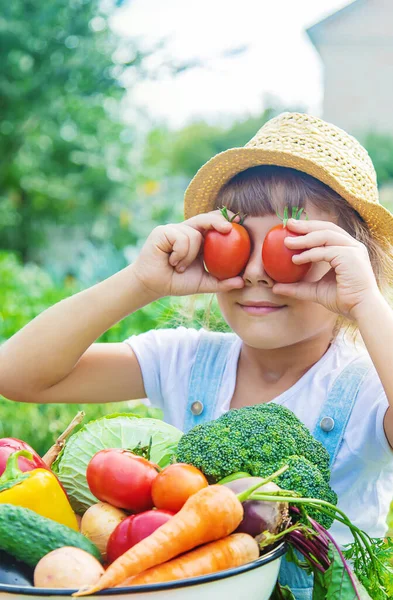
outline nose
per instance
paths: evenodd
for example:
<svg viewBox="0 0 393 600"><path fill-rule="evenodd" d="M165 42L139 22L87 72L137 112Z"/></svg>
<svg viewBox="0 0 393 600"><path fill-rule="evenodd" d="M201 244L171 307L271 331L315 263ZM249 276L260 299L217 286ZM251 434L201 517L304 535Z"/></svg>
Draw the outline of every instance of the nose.
<svg viewBox="0 0 393 600"><path fill-rule="evenodd" d="M243 272L242 276L246 286L253 286L262 285L266 287L272 288L274 284L274 280L270 278L264 269L262 259L262 250L260 244L255 245L252 251L248 262Z"/></svg>

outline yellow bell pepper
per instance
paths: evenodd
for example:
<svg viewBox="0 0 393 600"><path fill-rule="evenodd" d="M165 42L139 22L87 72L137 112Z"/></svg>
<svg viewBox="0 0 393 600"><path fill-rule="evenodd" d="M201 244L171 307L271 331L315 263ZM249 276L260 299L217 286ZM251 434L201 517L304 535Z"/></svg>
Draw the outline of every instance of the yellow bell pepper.
<svg viewBox="0 0 393 600"><path fill-rule="evenodd" d="M24 456L32 460L32 454L22 449L10 455L7 461L6 468L0 479L0 502L19 506L33 510L40 515L79 531L77 519L65 493L55 475L49 470L39 468L25 472L20 471L18 464L18 456Z"/></svg>

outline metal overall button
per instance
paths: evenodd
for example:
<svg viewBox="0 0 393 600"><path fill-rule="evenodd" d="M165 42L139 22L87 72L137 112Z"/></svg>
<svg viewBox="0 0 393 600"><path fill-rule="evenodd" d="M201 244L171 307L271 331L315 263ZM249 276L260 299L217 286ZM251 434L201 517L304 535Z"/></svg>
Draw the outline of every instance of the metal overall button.
<svg viewBox="0 0 393 600"><path fill-rule="evenodd" d="M320 425L321 429L325 432L329 432L333 430L335 425L334 419L331 417L325 417L321 419Z"/></svg>
<svg viewBox="0 0 393 600"><path fill-rule="evenodd" d="M198 416L203 412L204 408L204 407L203 403L199 401L196 401L192 403L191 408L191 412L194 414L192 415Z"/></svg>

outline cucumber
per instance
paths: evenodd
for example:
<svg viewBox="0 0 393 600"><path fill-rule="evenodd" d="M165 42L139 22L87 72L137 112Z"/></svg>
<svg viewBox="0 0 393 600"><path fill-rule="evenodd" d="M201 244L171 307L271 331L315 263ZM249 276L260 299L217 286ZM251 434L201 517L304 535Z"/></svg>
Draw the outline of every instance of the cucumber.
<svg viewBox="0 0 393 600"><path fill-rule="evenodd" d="M0 504L0 548L31 567L35 567L41 558L53 550L66 546L73 546L86 551L101 561L102 557L98 549L90 540L80 533L66 526L44 517L29 509L11 504Z"/></svg>

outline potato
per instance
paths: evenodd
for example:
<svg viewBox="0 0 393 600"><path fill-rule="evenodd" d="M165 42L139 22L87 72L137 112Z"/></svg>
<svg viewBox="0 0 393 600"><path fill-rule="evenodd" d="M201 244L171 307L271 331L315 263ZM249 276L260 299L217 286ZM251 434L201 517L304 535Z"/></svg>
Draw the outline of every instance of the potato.
<svg viewBox="0 0 393 600"><path fill-rule="evenodd" d="M57 549L49 553L40 560L36 566L34 572L34 586L44 588L65 588L78 589L86 585L94 585L104 573L104 569L97 559L85 551L78 548L65 546Z"/></svg>
<svg viewBox="0 0 393 600"><path fill-rule="evenodd" d="M80 527L80 532L96 545L100 552L104 561L106 560L106 551L108 539L113 531L117 526L128 514L122 510L104 502L99 502L88 509L83 515Z"/></svg>

